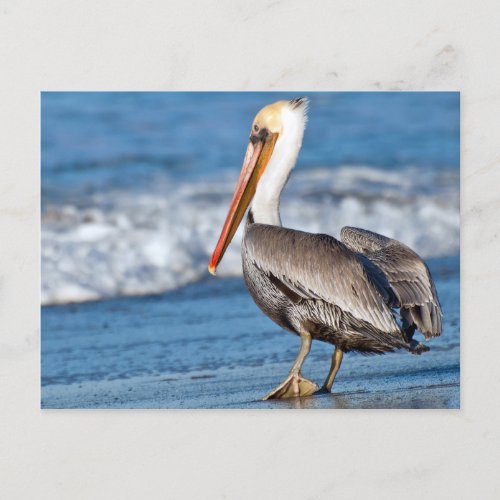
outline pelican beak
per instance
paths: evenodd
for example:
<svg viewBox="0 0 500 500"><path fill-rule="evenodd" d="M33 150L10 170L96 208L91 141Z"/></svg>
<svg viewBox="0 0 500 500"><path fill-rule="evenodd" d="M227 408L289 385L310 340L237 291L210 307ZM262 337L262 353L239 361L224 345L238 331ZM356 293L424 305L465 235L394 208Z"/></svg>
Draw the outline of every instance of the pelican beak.
<svg viewBox="0 0 500 500"><path fill-rule="evenodd" d="M216 269L232 239L244 215L246 210L254 195L260 178L266 167L273 152L276 141L278 137L278 133L270 133L266 129L262 129L259 134L253 134L250 138L240 175L221 234L208 266L208 270L212 275L216 275Z"/></svg>

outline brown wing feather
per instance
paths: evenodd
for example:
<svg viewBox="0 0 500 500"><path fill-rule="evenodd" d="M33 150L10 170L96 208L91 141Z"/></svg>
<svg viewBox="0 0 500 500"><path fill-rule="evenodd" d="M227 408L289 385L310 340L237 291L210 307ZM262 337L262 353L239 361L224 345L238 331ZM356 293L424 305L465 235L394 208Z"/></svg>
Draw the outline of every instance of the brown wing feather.
<svg viewBox="0 0 500 500"><path fill-rule="evenodd" d="M304 299L319 299L336 305L356 318L368 322L380 330L400 335L400 331L389 305L389 295L383 284L386 279L381 272L378 276L370 277L360 258L346 247L343 243L328 235L309 233L275 226L260 224L251 224L245 236L245 243L249 258L259 269L281 281L296 294Z"/></svg>
<svg viewBox="0 0 500 500"><path fill-rule="evenodd" d="M407 320L410 324L414 323L419 330L427 337L440 335L442 331L442 312L434 282L426 265L418 255L405 245L396 240L366 230L350 227L344 227L341 232L341 238L348 248L355 252L361 253L385 273L389 282L399 299L402 317Z"/></svg>

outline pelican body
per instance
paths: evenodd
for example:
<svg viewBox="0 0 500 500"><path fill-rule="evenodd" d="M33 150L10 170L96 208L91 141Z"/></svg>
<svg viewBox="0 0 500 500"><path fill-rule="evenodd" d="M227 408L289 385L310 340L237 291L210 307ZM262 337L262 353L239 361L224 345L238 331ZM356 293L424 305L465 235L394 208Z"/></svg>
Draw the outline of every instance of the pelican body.
<svg viewBox="0 0 500 500"><path fill-rule="evenodd" d="M302 346L287 378L263 399L284 398L310 395L317 392L330 392L345 352L353 351L380 354L404 348L415 355L430 349L412 338L417 328L427 339L440 335L442 330L442 313L434 283L427 267L418 255L402 243L370 231L351 227L343 227L340 241L326 234L314 234L282 227L279 209L280 195L296 162L301 146L307 118L307 99L301 98L290 101L279 101L260 110L253 121L250 138L242 169L223 229L209 264L209 271L214 274L250 203L242 244L242 262L244 279L252 297L261 310L278 325L300 337ZM312 340L320 340L335 345L329 372L321 389L313 382L301 376L301 367L310 350ZM395 309L399 309L401 325L396 321Z"/></svg>

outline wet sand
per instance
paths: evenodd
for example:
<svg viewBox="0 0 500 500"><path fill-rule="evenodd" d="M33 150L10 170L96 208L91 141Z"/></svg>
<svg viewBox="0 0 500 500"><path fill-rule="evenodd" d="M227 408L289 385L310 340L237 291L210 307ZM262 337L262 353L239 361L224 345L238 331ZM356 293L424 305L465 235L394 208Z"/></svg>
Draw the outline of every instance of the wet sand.
<svg viewBox="0 0 500 500"><path fill-rule="evenodd" d="M428 343L432 350L419 357L400 352L379 356L346 355L331 394L279 401L261 401L262 397L286 376L299 347L299 339L276 326L259 311L252 301L241 279L209 279L163 295L108 300L90 303L42 308L42 408L268 408L276 409L299 408L460 408L459 260L457 256L428 261L436 282L444 313L444 335ZM313 347L303 369L304 375L321 384L328 371L332 346L313 341Z"/></svg>

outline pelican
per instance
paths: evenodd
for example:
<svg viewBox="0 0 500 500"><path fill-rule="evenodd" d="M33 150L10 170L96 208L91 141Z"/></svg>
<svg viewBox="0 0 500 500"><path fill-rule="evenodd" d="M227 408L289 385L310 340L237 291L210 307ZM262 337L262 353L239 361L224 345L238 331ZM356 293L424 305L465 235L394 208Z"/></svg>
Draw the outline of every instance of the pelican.
<svg viewBox="0 0 500 500"><path fill-rule="evenodd" d="M403 243L370 231L351 227L341 229L341 241L327 234L314 234L282 227L279 208L280 196L298 156L307 120L308 99L298 98L290 101L280 101L262 108L255 116L242 168L223 228L208 267L213 276L251 201L244 231L241 253L244 280L254 301L265 314L281 327L300 337L300 349L288 376L263 399L279 399L312 395L317 392L330 393L345 352L355 351L367 354L381 354L399 349L418 355L430 349L412 338L417 329L427 339L440 335L442 330L442 313L435 286L427 266L420 257ZM309 352L313 338L334 345L330 369L322 388L302 376L301 367ZM396 320L395 309L399 309L400 323Z"/></svg>

